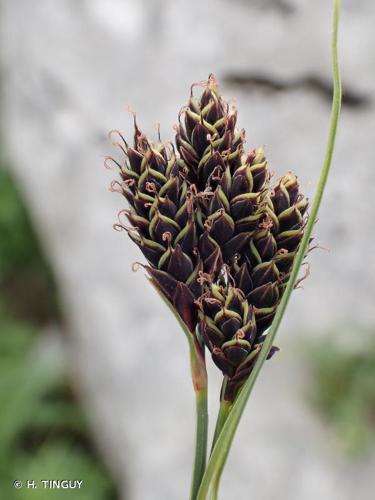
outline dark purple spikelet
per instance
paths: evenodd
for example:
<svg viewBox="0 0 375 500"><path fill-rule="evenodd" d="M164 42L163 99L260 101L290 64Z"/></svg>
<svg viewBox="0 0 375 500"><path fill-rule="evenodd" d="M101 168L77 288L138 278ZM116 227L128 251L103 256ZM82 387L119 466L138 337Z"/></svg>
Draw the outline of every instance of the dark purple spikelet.
<svg viewBox="0 0 375 500"><path fill-rule="evenodd" d="M200 301L201 306L200 313L200 328L205 343L211 353L214 362L228 379L223 396L225 400L233 400L238 390L249 375L263 344L264 337L258 332L255 313L255 308L246 298L242 290L229 285L212 284L208 292ZM270 358L278 349L274 346L269 353Z"/></svg>
<svg viewBox="0 0 375 500"><path fill-rule="evenodd" d="M237 128L237 110L222 99L214 76L210 75L199 97L192 92L187 105L181 110L176 128L176 146L151 141L135 126L133 147L128 146L120 133L123 144L119 144L125 157L122 163L115 162L120 168L121 181L115 183L130 205L130 209L125 211L131 227L119 224L139 247L148 262L147 269L151 282L175 309L194 336L197 324L201 334L197 336L208 348L215 363L227 378L224 397L229 400L233 399L251 371L289 279L290 273L306 225L308 201L300 192L296 176L290 172L272 186L266 158L262 148L244 152L245 132ZM278 348L273 347L270 352L270 358Z"/></svg>
<svg viewBox="0 0 375 500"><path fill-rule="evenodd" d="M183 163L183 171L190 182L194 183L199 191L204 191L214 182L216 177L228 166L233 169L240 163L243 151L244 135L236 126L237 118L237 112L235 108L231 108L219 93L215 77L211 74L204 86L204 90L198 99L193 94L193 90L187 106L181 110L176 135L176 145Z"/></svg>
<svg viewBox="0 0 375 500"><path fill-rule="evenodd" d="M130 210L124 211L131 226L120 225L128 232L129 236L139 247L149 264L146 268L154 285L176 309L190 330L194 331L197 321L197 312L193 301L201 295L202 288L198 279L203 266L197 251L198 241L191 188L180 174L180 170L173 147L168 147L160 142L155 144L142 134L135 122L134 146L130 147L124 142L125 159L120 167L121 182L117 184L130 205Z"/></svg>

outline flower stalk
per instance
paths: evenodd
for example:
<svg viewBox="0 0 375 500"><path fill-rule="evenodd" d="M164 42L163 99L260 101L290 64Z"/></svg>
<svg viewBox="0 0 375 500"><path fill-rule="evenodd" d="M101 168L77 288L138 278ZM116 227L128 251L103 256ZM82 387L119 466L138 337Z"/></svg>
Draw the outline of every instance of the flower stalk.
<svg viewBox="0 0 375 500"><path fill-rule="evenodd" d="M233 403L222 398L220 405L216 423L212 445L211 454L219 437L223 427L229 415L233 405ZM220 481L224 466L217 471L213 481L212 496L212 500L217 500L219 491Z"/></svg>
<svg viewBox="0 0 375 500"><path fill-rule="evenodd" d="M338 32L340 8L340 0L334 0L333 5L332 57L332 71L334 88L329 131L326 151L321 172L310 213L310 217L306 226L304 235L294 263L285 293L278 307L271 327L252 371L239 394L216 442L198 493L197 500L206 500L211 483L223 470L239 423L256 380L269 353L288 304L291 293L297 280L298 274L307 251L312 232L318 213L331 166L341 106L342 94L341 80L338 57Z"/></svg>
<svg viewBox="0 0 375 500"><path fill-rule="evenodd" d="M121 210L115 229L126 231L131 239L139 248L147 262L143 267L151 284L176 318L188 339L192 380L196 403L196 426L195 453L191 485L190 500L206 500L212 486L213 499L218 498L220 480L235 433L253 387L265 360L270 358L279 350L273 343L303 262L309 250L309 245L331 164L341 101L341 87L337 51L337 38L340 1L334 0L334 16L332 45L334 90L330 129L326 155L312 207L308 215L308 201L301 192L297 177L290 171L274 184L263 148L245 151L245 131L237 128L237 110L222 98L214 75L210 75L206 82L193 85L187 106L182 107L176 129L175 144L162 142L159 133L157 142L152 141L140 130L134 116L134 138L131 146L119 131L113 131L120 139L116 144L125 158L121 161L107 156L106 164L111 161L120 170L120 180L112 182L111 189L126 197L130 209ZM209 461L206 469L208 430L206 348L223 376L220 404ZM193 89L199 85L204 89L197 98Z"/></svg>
<svg viewBox="0 0 375 500"><path fill-rule="evenodd" d="M190 332L180 316L161 292L155 287L158 294L170 310L177 320L188 341L190 358L190 364L192 383L195 395L196 418L195 445L194 459L192 473L190 496L190 500L195 500L205 471L207 455L208 423L208 403L207 399L208 393L208 382L204 349L194 332Z"/></svg>
<svg viewBox="0 0 375 500"><path fill-rule="evenodd" d="M195 452L192 477L191 486L190 499L195 500L204 474L206 464L207 446L208 421L207 400L207 387L195 391L196 403L196 429Z"/></svg>
<svg viewBox="0 0 375 500"><path fill-rule="evenodd" d="M207 450L208 422L208 409L207 405L208 387L208 381L204 354L204 350L198 342L196 338L191 337L189 344L190 350L190 359L192 380L195 393L196 415L196 427L195 450L191 484L190 500L194 500L196 498L206 466Z"/></svg>
<svg viewBox="0 0 375 500"><path fill-rule="evenodd" d="M211 455L217 440L219 436L232 407L232 402L222 399L220 402L219 410L216 422L214 433L211 450L210 455Z"/></svg>

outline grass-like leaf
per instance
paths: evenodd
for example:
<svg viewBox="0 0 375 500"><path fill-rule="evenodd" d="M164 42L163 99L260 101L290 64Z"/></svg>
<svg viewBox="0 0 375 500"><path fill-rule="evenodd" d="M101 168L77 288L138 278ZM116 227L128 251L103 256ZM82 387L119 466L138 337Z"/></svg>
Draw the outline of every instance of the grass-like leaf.
<svg viewBox="0 0 375 500"><path fill-rule="evenodd" d="M311 235L318 213L331 165L341 105L342 94L337 45L340 4L340 0L334 0L333 7L332 62L334 89L331 114L330 127L326 152L319 180L311 209L308 223L295 260L287 287L265 341L263 347L252 372L238 396L218 438L203 478L197 498L199 500L206 500L210 486L215 477L220 474L226 461L239 423L256 380L271 348L288 304L291 293L295 285L301 266L306 254Z"/></svg>

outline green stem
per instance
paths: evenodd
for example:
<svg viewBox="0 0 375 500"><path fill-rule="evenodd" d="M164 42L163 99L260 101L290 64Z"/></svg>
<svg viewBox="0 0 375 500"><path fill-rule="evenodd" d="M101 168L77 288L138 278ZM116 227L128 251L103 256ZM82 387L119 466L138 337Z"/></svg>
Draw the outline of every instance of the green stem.
<svg viewBox="0 0 375 500"><path fill-rule="evenodd" d="M334 87L329 134L325 157L307 225L297 254L286 289L276 313L272 324L256 363L247 381L238 395L214 448L200 487L197 500L206 500L212 481L224 466L232 444L234 436L247 402L257 378L270 350L287 306L292 291L295 285L300 268L307 252L310 238L318 213L331 165L341 105L341 98L342 94L340 73L338 61L337 41L340 7L340 0L334 0L332 46L332 68Z"/></svg>
<svg viewBox="0 0 375 500"><path fill-rule="evenodd" d="M211 455L214 447L223 427L232 407L232 403L228 401L223 400L220 404L219 412L217 418L214 434L211 451Z"/></svg>
<svg viewBox="0 0 375 500"><path fill-rule="evenodd" d="M220 406L215 428L211 452L211 454L218 438L231 410L233 403L228 401L222 400ZM218 494L221 476L224 467L221 467L217 472L213 480L213 491L212 500L218 500Z"/></svg>
<svg viewBox="0 0 375 500"><path fill-rule="evenodd" d="M225 465L226 464L223 464L218 471L214 477L213 481L212 494L212 500L218 500L219 496L218 498L220 483L221 476Z"/></svg>
<svg viewBox="0 0 375 500"><path fill-rule="evenodd" d="M205 362L204 347L201 345L195 332L190 332L183 320L172 305L158 289L150 278L149 280L163 301L175 317L182 329L188 341L190 353L191 375L196 398L196 438L195 453L191 485L190 500L196 500L196 496L200 486L201 481L205 471L207 452L208 416L207 405L207 388L208 384L206 366Z"/></svg>
<svg viewBox="0 0 375 500"><path fill-rule="evenodd" d="M190 499L195 500L199 489L202 478L204 474L206 464L207 442L208 419L207 406L207 389L205 389L196 392L196 431L195 454L191 487Z"/></svg>
<svg viewBox="0 0 375 500"><path fill-rule="evenodd" d="M197 494L205 471L207 452L208 415L207 404L207 375L204 358L204 352L197 342L189 341L190 350L191 368L192 378L196 399L196 432L195 453L190 494L190 500L196 500Z"/></svg>

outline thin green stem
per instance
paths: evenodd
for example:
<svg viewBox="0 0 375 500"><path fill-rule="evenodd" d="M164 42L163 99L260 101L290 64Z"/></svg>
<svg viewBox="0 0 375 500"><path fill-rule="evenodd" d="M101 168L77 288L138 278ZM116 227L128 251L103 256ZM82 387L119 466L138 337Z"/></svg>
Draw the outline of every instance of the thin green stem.
<svg viewBox="0 0 375 500"><path fill-rule="evenodd" d="M195 450L193 470L190 491L190 500L196 500L198 492L206 466L207 454L208 415L207 404L207 376L206 365L204 357L204 351L195 337L189 336L190 357L191 373L195 394L196 421L195 442Z"/></svg>
<svg viewBox="0 0 375 500"><path fill-rule="evenodd" d="M196 496L203 476L205 471L207 452L208 418L207 401L207 388L208 384L207 375L204 352L204 348L199 342L195 332L190 332L183 320L172 305L158 289L154 284L152 280L149 280L163 301L175 317L184 332L189 344L191 372L192 380L196 398L196 442L190 496L190 500L196 500Z"/></svg>
<svg viewBox="0 0 375 500"><path fill-rule="evenodd" d="M327 147L323 164L309 218L291 273L286 289L276 313L275 317L253 370L238 396L218 438L202 481L197 500L206 500L210 486L217 473L224 467L235 433L256 380L270 350L286 309L292 291L295 285L300 268L307 252L310 238L318 213L331 165L340 111L342 94L337 45L340 4L340 0L334 0L333 5L332 64L332 68L334 87L330 124Z"/></svg>
<svg viewBox="0 0 375 500"><path fill-rule="evenodd" d="M207 454L208 415L207 404L207 375L204 357L204 352L201 348L198 343L191 340L189 343L190 349L191 371L196 400L196 430L195 453L192 476L190 495L190 500L196 500L197 494L205 471Z"/></svg>
<svg viewBox="0 0 375 500"><path fill-rule="evenodd" d="M226 420L230 412L232 405L232 403L228 401L222 400L224 401L221 401L217 418L214 434L211 451L211 454L218 438L220 434Z"/></svg>
<svg viewBox="0 0 375 500"><path fill-rule="evenodd" d="M207 389L196 391L196 431L195 454L191 487L190 499L195 500L199 489L202 478L204 474L206 464L207 444L208 419L207 404Z"/></svg>
<svg viewBox="0 0 375 500"><path fill-rule="evenodd" d="M225 464L223 464L218 471L214 477L213 481L212 492L212 500L218 500L219 496L219 490L221 477Z"/></svg>
<svg viewBox="0 0 375 500"><path fill-rule="evenodd" d="M228 401L222 400L220 404L219 411L216 423L215 429L211 451L211 455L217 440L226 421L230 413L233 403ZM224 466L219 470L218 470L213 480L212 500L218 500L218 494L220 482L221 477Z"/></svg>

